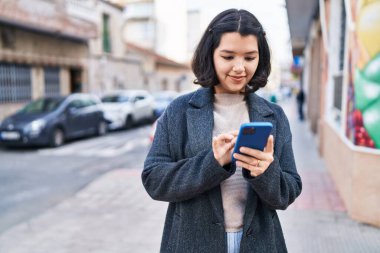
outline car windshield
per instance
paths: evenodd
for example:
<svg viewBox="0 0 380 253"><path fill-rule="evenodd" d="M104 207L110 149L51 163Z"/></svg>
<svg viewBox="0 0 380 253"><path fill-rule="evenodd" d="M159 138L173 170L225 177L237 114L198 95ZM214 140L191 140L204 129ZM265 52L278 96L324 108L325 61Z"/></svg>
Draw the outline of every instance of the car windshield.
<svg viewBox="0 0 380 253"><path fill-rule="evenodd" d="M36 100L26 105L21 111L23 113L29 114L40 113L50 112L56 110L62 102L65 99L61 98L43 98Z"/></svg>
<svg viewBox="0 0 380 253"><path fill-rule="evenodd" d="M112 96L106 96L102 98L102 102L109 103L114 103L127 102L131 99L129 97L125 96L118 95L114 95Z"/></svg>

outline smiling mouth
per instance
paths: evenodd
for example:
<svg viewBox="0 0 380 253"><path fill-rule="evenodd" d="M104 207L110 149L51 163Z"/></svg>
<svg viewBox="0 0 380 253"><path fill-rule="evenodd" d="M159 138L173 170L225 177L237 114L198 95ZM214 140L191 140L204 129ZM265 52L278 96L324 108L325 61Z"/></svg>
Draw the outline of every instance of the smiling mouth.
<svg viewBox="0 0 380 253"><path fill-rule="evenodd" d="M246 77L244 76L228 76L232 79L238 81L242 80L242 79Z"/></svg>

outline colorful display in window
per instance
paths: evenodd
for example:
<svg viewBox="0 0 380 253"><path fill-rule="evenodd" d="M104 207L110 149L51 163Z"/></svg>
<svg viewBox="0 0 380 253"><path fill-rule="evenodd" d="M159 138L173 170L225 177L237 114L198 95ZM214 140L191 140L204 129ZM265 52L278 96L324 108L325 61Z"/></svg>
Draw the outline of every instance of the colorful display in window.
<svg viewBox="0 0 380 253"><path fill-rule="evenodd" d="M349 74L348 98L347 103L347 127L346 136L356 145L380 149L380 32L380 0L365 0L361 1L351 0L351 11L354 28L350 30Z"/></svg>

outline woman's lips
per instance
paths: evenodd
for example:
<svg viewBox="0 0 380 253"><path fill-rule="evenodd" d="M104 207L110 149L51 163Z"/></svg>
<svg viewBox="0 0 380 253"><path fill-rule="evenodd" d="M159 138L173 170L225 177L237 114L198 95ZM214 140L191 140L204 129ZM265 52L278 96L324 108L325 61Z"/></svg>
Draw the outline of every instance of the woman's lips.
<svg viewBox="0 0 380 253"><path fill-rule="evenodd" d="M245 77L246 76L229 76L233 81L238 82L242 81Z"/></svg>

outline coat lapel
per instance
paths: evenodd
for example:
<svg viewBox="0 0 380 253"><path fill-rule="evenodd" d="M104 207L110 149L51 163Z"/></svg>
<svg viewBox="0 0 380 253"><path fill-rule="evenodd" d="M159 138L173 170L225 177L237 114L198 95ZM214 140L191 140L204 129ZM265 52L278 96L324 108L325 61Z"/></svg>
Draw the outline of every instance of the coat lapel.
<svg viewBox="0 0 380 253"><path fill-rule="evenodd" d="M193 155L195 155L200 152L204 150L212 148L212 133L214 124L213 109L213 90L210 88L202 88L197 90L189 102L191 106L187 111L187 127L189 135L190 148ZM221 194L220 185L207 192L210 202L218 221L222 224L224 223L222 199Z"/></svg>
<svg viewBox="0 0 380 253"><path fill-rule="evenodd" d="M274 118L273 115L274 114L271 108L264 101L264 99L258 96L254 93L250 93L248 96L248 100L249 116L251 122L263 122L261 121L271 122L273 126L272 133L272 134L276 132L276 123Z"/></svg>
<svg viewBox="0 0 380 253"><path fill-rule="evenodd" d="M193 96L189 102L190 106L187 110L187 125L188 137L192 154L195 155L203 150L211 148L212 141L213 121L213 97L212 90L203 88L196 91Z"/></svg>

